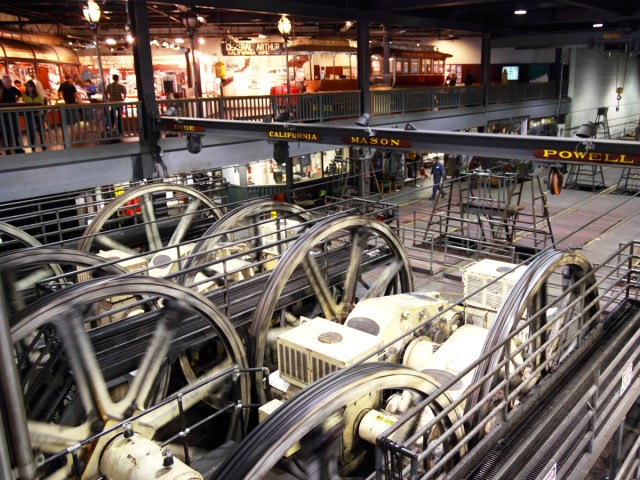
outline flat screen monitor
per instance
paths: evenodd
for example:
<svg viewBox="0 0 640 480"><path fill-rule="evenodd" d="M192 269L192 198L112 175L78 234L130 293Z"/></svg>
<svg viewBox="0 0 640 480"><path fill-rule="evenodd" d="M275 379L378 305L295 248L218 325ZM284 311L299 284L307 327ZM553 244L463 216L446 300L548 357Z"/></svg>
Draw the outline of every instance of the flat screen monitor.
<svg viewBox="0 0 640 480"><path fill-rule="evenodd" d="M511 81L512 80L517 81L519 78L519 67L517 66L504 66L502 71L506 70L507 74L507 80Z"/></svg>

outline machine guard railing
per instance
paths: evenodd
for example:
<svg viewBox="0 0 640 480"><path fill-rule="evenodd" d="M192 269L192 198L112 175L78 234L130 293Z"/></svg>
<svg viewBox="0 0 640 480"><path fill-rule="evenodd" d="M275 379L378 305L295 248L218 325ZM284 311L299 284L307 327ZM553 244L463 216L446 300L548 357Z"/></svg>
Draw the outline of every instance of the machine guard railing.
<svg viewBox="0 0 640 480"><path fill-rule="evenodd" d="M157 179L122 184L98 186L94 188L0 204L0 221L19 228L43 244L74 247L77 240L103 207L127 189L143 185L162 183L170 183L192 187L205 195L222 208L228 204L228 184L224 178L212 176L212 171L194 171L194 172ZM2 251L15 248L15 241L4 238Z"/></svg>
<svg viewBox="0 0 640 480"><path fill-rule="evenodd" d="M518 327L502 340L498 342L481 357L412 408L378 438L376 449L376 472L368 478L385 479L422 479L441 478L451 469L451 463L460 454L468 451L478 443L478 438L495 423L504 424L518 414L518 407L512 407L535 388L538 377L544 373L551 376L565 360L563 349L553 347L560 336L571 333L569 338L578 345L589 340L588 335L600 326L604 319L630 300L637 301L640 295L638 241L621 245L621 249L530 317L521 320ZM598 391L583 400L589 402L596 399L590 408L590 417L583 421L590 431L589 438L595 438L619 400L620 382L614 381L629 364L634 366L629 379L632 384L640 373L637 367L640 351L630 356L629 347L618 354L613 362L603 366L593 384ZM473 384L457 399L441 410L427 424L414 429L416 417L467 375L500 351L504 352L500 361ZM465 405L485 382L498 377L503 379L494 384L489 394L479 398L472 408L465 409ZM430 432L437 431L448 416L459 419L435 437L430 437ZM573 318L553 332L555 322L546 320L550 318L563 318L573 310ZM521 341L523 332L537 322L544 325L525 341ZM577 315L574 310L583 298L591 298L590 302L583 306L582 313ZM523 362L515 362L516 358L533 345L531 353ZM514 385L508 380L519 374L527 379ZM577 448L588 449L587 442L577 442ZM425 448L416 447L419 440L424 442ZM580 451L575 451L572 456L579 456ZM557 285L558 292L564 287ZM456 411L464 414L454 415Z"/></svg>

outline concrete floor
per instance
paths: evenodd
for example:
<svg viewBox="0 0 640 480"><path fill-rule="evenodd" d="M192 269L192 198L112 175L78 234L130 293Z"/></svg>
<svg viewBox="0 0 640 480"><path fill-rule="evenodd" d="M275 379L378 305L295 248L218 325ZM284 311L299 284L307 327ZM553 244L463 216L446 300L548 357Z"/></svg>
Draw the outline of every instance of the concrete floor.
<svg viewBox="0 0 640 480"><path fill-rule="evenodd" d="M550 195L547 191L547 199L550 216L550 223L557 249L580 249L592 264L601 264L617 251L621 244L634 240L640 240L640 191L635 195L615 193L623 169L613 167L603 167L604 188L597 191L575 188L564 188L559 195ZM407 181L404 187L397 191L374 196L370 198L398 205L399 209L401 227L411 227L414 211L431 211L436 203L430 199L432 191L432 180L428 178L421 178L417 182L417 187L413 187L413 181ZM413 267L416 290L436 290L457 295L461 294L460 275L452 275L446 269L430 274ZM527 182L522 198L526 209L529 205L531 196L528 192L534 182ZM445 201L438 199L437 208L444 208Z"/></svg>

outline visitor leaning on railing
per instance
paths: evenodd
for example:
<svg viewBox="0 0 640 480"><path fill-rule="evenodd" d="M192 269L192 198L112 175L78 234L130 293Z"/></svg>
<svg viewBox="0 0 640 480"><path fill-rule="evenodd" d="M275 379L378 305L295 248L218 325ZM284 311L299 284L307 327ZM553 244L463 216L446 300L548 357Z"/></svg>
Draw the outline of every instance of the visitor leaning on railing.
<svg viewBox="0 0 640 480"><path fill-rule="evenodd" d="M44 152L47 149L44 132L45 128L44 123L44 116L42 110L25 110L24 116L27 129L28 138L28 142L32 147L32 151L35 151L37 140L36 142L35 131L37 130L40 140L39 145ZM27 105L41 106L45 105L45 100L39 93L33 80L28 80L25 86L25 91L22 95L23 102Z"/></svg>

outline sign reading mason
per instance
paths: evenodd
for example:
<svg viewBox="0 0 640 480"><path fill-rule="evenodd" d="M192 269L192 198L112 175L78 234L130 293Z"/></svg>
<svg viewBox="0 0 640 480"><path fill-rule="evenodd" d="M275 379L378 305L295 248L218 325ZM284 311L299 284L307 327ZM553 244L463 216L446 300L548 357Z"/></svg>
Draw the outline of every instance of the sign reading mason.
<svg viewBox="0 0 640 480"><path fill-rule="evenodd" d="M561 160L590 163L617 164L633 166L640 166L640 156L636 155L608 152L583 151L544 149L535 149L533 152L534 157L543 159Z"/></svg>
<svg viewBox="0 0 640 480"><path fill-rule="evenodd" d="M268 138L275 139L285 141L320 141L321 137L316 133L306 132L284 131L278 131L272 130L267 132Z"/></svg>
<svg viewBox="0 0 640 480"><path fill-rule="evenodd" d="M227 41L221 43L222 51L222 55L227 56L256 56L281 55L284 48L284 44L279 42L261 42L257 43L247 42L231 42Z"/></svg>
<svg viewBox="0 0 640 480"><path fill-rule="evenodd" d="M364 136L351 136L349 137L343 137L343 141L345 144L362 145L366 145L380 147L386 147L409 148L412 144L409 140L380 137L372 136L374 137Z"/></svg>

